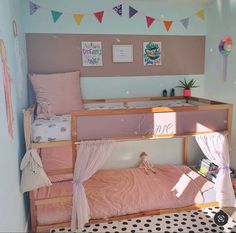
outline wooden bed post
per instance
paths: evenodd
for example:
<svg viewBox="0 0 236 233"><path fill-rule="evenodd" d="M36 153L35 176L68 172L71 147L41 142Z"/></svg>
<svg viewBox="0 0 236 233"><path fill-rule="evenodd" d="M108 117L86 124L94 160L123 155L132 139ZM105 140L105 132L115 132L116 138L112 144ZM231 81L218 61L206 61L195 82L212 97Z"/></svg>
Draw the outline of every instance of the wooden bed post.
<svg viewBox="0 0 236 233"><path fill-rule="evenodd" d="M37 219L37 212L35 203L35 199L34 195L35 191L34 190L29 192L30 198L30 212L31 216L30 214L31 220L31 232L36 232L37 222L36 223Z"/></svg>
<svg viewBox="0 0 236 233"><path fill-rule="evenodd" d="M227 117L227 128L228 134L229 148L231 144L232 131L232 127L233 111L233 105L231 104L229 104L228 112Z"/></svg>
<svg viewBox="0 0 236 233"><path fill-rule="evenodd" d="M183 163L184 165L188 165L188 137L184 137L183 146Z"/></svg>

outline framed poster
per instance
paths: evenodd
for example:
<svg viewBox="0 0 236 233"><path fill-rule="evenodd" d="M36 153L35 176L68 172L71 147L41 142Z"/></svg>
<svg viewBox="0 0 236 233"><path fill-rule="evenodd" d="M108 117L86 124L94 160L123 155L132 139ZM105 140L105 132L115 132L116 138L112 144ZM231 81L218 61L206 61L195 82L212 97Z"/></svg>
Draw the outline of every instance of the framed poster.
<svg viewBox="0 0 236 233"><path fill-rule="evenodd" d="M144 42L143 45L143 62L144 66L152 66L161 65L161 42Z"/></svg>
<svg viewBox="0 0 236 233"><path fill-rule="evenodd" d="M101 42L83 41L81 42L82 52L82 65L85 66L101 66L103 65L102 58L102 46Z"/></svg>
<svg viewBox="0 0 236 233"><path fill-rule="evenodd" d="M113 45L113 62L133 62L133 45Z"/></svg>

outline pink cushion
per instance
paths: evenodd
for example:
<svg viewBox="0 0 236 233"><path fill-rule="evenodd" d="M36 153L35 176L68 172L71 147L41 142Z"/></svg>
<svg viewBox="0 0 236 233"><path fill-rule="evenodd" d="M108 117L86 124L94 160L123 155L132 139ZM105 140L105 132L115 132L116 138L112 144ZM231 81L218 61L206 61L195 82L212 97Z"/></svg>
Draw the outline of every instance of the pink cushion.
<svg viewBox="0 0 236 233"><path fill-rule="evenodd" d="M79 70L74 72L63 73L49 74L34 74L30 75L30 79L34 90L36 95L36 99L38 103L45 102L49 104L53 114L60 115L67 114L74 110L82 109L83 105L81 99L80 78L80 74Z"/></svg>

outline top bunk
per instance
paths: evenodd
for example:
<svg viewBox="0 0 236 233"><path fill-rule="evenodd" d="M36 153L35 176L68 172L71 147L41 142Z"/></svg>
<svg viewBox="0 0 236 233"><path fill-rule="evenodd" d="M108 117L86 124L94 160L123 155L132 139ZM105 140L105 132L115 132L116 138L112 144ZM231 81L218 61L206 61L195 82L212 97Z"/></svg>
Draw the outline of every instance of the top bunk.
<svg viewBox="0 0 236 233"><path fill-rule="evenodd" d="M101 140L105 139L116 140L132 140L140 138L150 138L167 137L186 136L214 132L231 131L232 117L232 104L225 103L196 97L158 97L136 98L108 99L82 100L83 105L82 109L73 111L69 114L61 115L55 115L46 119L37 119L35 112L35 108L31 108L24 112L24 118L25 132L27 139L29 136L32 147L37 148L49 147L57 145L69 145L84 140Z"/></svg>

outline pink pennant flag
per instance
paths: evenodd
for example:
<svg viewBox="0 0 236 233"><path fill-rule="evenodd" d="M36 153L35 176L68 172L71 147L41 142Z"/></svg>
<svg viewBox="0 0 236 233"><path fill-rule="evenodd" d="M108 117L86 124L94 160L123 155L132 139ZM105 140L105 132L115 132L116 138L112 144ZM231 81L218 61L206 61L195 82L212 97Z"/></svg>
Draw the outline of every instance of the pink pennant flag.
<svg viewBox="0 0 236 233"><path fill-rule="evenodd" d="M156 19L148 16L146 16L146 21L148 29L149 28L155 20Z"/></svg>

